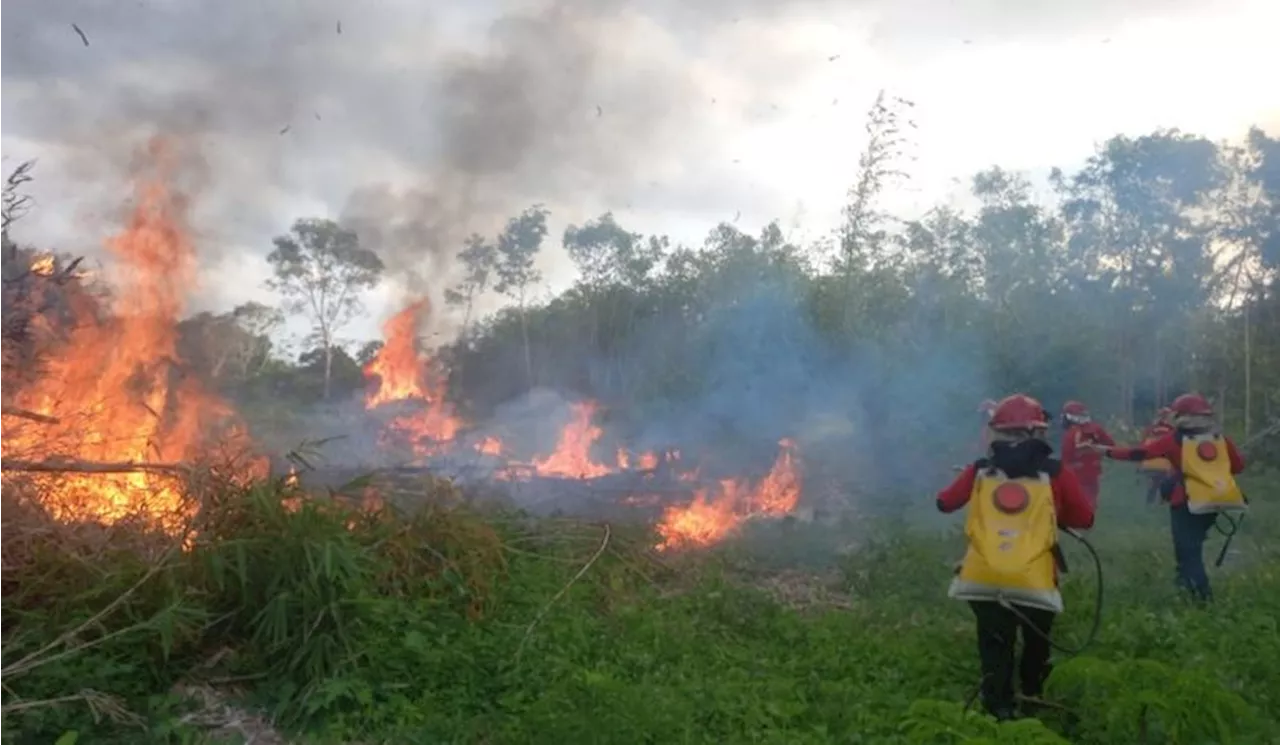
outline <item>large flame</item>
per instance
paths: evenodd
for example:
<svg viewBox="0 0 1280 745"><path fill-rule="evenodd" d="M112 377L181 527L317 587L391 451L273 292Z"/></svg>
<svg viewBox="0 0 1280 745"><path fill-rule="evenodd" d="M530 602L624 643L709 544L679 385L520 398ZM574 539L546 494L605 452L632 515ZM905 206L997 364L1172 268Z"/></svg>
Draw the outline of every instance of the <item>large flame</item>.
<svg viewBox="0 0 1280 745"><path fill-rule="evenodd" d="M105 314L82 298L71 305L76 317L68 338L43 362L39 377L12 397L21 408L51 417L46 423L6 422L2 440L3 457L33 460L65 459L113 464L147 462L181 463L206 460L213 440L247 447L248 440L230 407L177 367L177 322L195 278L196 256L188 227L186 198L169 187L173 172L172 152L158 139L148 148L150 170L135 182L133 211L124 230L105 243L121 274L112 314ZM55 479L42 477L45 503L58 517L112 522L133 514L143 513L162 526L176 528L190 511L175 477L150 471L120 474L78 474Z"/></svg>
<svg viewBox="0 0 1280 745"><path fill-rule="evenodd" d="M418 346L419 331L430 310L428 299L422 298L412 302L385 322L383 328L384 345L364 370L365 378L378 381L366 398L366 408L372 409L387 403L409 401L419 405L415 412L398 416L389 424L392 431L412 444L416 453L426 455L438 452L451 444L462 424L445 398L445 381L431 369L430 362Z"/></svg>
<svg viewBox="0 0 1280 745"><path fill-rule="evenodd" d="M591 454L592 447L602 434L602 430L592 422L598 406L592 401L573 403L572 408L572 418L562 431L555 451L545 458L535 459L533 464L538 475L586 479L600 477L614 472L614 468L594 461Z"/></svg>
<svg viewBox="0 0 1280 745"><path fill-rule="evenodd" d="M625 448L617 448L614 464L601 463L593 458L592 451L604 431L592 421L600 406L595 401L587 400L572 404L570 420L560 432L555 450L544 458L535 458L531 464L511 463L511 470L497 475L499 479L508 479L519 476L527 471L529 475L581 479L597 478L632 469L633 465L641 470L651 470L657 467L659 457L653 452L640 453L633 457ZM500 452L500 443L495 452Z"/></svg>
<svg viewBox="0 0 1280 745"><path fill-rule="evenodd" d="M794 460L795 446L792 441L785 439L780 442L780 451L770 473L752 489L745 481L732 479L722 480L717 487L699 490L690 505L667 507L657 528L661 541L658 548L664 550L673 548L706 546L719 542L737 530L745 521L758 516L782 516L795 511L801 493L802 481Z"/></svg>

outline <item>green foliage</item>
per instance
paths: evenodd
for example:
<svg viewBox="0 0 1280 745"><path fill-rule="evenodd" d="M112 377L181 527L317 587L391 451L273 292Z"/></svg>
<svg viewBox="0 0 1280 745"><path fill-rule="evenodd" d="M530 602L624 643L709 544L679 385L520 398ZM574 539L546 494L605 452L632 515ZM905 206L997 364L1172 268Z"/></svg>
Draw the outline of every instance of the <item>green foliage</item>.
<svg viewBox="0 0 1280 745"><path fill-rule="evenodd" d="M1087 657L1058 662L1037 718L999 724L964 707L978 678L971 614L944 594L961 541L901 524L759 525L716 552L682 556L653 555L648 531L432 507L403 515L386 508L367 511L341 498L298 503L271 484L211 495L199 535L184 551L166 552L171 540L131 528L105 536L57 525L21 502L5 502L5 597L5 742L51 741L64 736L92 742L198 742L194 703L173 685L239 680L240 704L270 712L302 742L477 742L1058 743L1258 743L1277 723L1280 594L1274 504L1258 503L1227 567L1213 573L1219 600L1209 611L1176 600L1164 511L1142 509L1139 492L1118 474L1105 484L1103 521L1090 535L1105 558L1109 593L1103 630ZM1063 643L1075 644L1089 623L1091 577L1073 570L1064 587L1068 607L1054 631ZM14 663L77 628L61 656L26 670ZM430 504L455 501L448 485L425 482ZM839 565L840 579L819 581L817 570ZM1069 547L1073 569L1085 560ZM840 559L851 540L859 549Z"/></svg>
<svg viewBox="0 0 1280 745"><path fill-rule="evenodd" d="M1039 720L1027 719L1002 724L987 715L965 710L961 705L954 702L922 700L912 703L902 728L913 745L993 745L1007 743L1011 745L1065 745L1070 742L1047 728Z"/></svg>
<svg viewBox="0 0 1280 745"><path fill-rule="evenodd" d="M1090 713L1078 717L1071 727L1075 736L1096 741L1142 743L1152 742L1183 743L1216 742L1238 742L1242 736L1259 734L1258 716L1238 694L1225 688L1209 669L1187 670L1145 659L1113 661L1081 657L1066 662L1055 669L1048 685L1048 693L1059 698L1075 709Z"/></svg>

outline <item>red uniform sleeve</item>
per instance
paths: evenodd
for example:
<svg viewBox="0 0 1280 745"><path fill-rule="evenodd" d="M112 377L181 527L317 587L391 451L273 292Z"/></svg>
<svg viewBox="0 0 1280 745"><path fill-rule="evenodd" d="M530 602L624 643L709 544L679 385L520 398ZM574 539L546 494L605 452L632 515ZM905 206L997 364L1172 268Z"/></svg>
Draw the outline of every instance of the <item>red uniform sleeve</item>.
<svg viewBox="0 0 1280 745"><path fill-rule="evenodd" d="M951 484L938 493L936 503L938 510L944 513L951 513L965 506L971 497L975 481L976 469L974 465L970 464L961 472Z"/></svg>
<svg viewBox="0 0 1280 745"><path fill-rule="evenodd" d="M1148 441L1137 447L1116 447L1106 452L1107 457L1117 460L1136 461L1141 461L1153 458L1163 458L1167 459L1176 466L1180 466L1181 458L1181 450L1172 433L1167 433L1154 440Z"/></svg>
<svg viewBox="0 0 1280 745"><path fill-rule="evenodd" d="M1227 446L1231 472L1233 474L1239 474L1245 469L1245 461L1241 453L1239 452L1234 443L1230 438L1224 438Z"/></svg>
<svg viewBox="0 0 1280 745"><path fill-rule="evenodd" d="M1074 462L1078 459L1077 448L1077 442L1079 430L1078 426L1071 426L1064 432L1062 441L1061 454L1061 460L1065 463L1070 463Z"/></svg>
<svg viewBox="0 0 1280 745"><path fill-rule="evenodd" d="M1054 498L1057 522L1061 526L1078 529L1087 529L1093 526L1095 515L1094 509L1081 490L1077 477L1069 468L1061 468L1051 483Z"/></svg>
<svg viewBox="0 0 1280 745"><path fill-rule="evenodd" d="M1095 424L1095 428L1093 434L1095 442L1107 446L1115 446L1116 443L1112 437L1103 426L1099 424Z"/></svg>

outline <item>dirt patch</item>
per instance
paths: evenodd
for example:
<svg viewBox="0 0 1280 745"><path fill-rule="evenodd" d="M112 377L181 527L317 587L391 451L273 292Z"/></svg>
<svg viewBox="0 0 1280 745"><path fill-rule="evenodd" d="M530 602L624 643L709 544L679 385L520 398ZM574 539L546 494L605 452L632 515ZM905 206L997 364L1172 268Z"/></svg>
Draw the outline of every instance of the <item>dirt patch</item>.
<svg viewBox="0 0 1280 745"><path fill-rule="evenodd" d="M797 610L812 610L832 608L852 608L851 598L841 587L841 577L837 572L818 573L795 570L783 570L750 578L750 584L763 590L782 604Z"/></svg>

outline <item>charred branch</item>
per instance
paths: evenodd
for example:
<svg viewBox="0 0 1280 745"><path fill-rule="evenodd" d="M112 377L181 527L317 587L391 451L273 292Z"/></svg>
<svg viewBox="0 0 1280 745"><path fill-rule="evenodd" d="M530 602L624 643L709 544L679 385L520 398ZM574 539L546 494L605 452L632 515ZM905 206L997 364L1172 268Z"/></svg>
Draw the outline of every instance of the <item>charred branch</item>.
<svg viewBox="0 0 1280 745"><path fill-rule="evenodd" d="M100 462L69 459L49 459L41 461L6 459L0 461L0 471L20 473L113 474L138 473L157 473L177 475L189 474L193 469L189 465L170 463L124 462Z"/></svg>
<svg viewBox="0 0 1280 745"><path fill-rule="evenodd" d="M57 424L60 422L57 418L19 408L9 407L4 407L0 412L0 416L10 416L44 424Z"/></svg>

